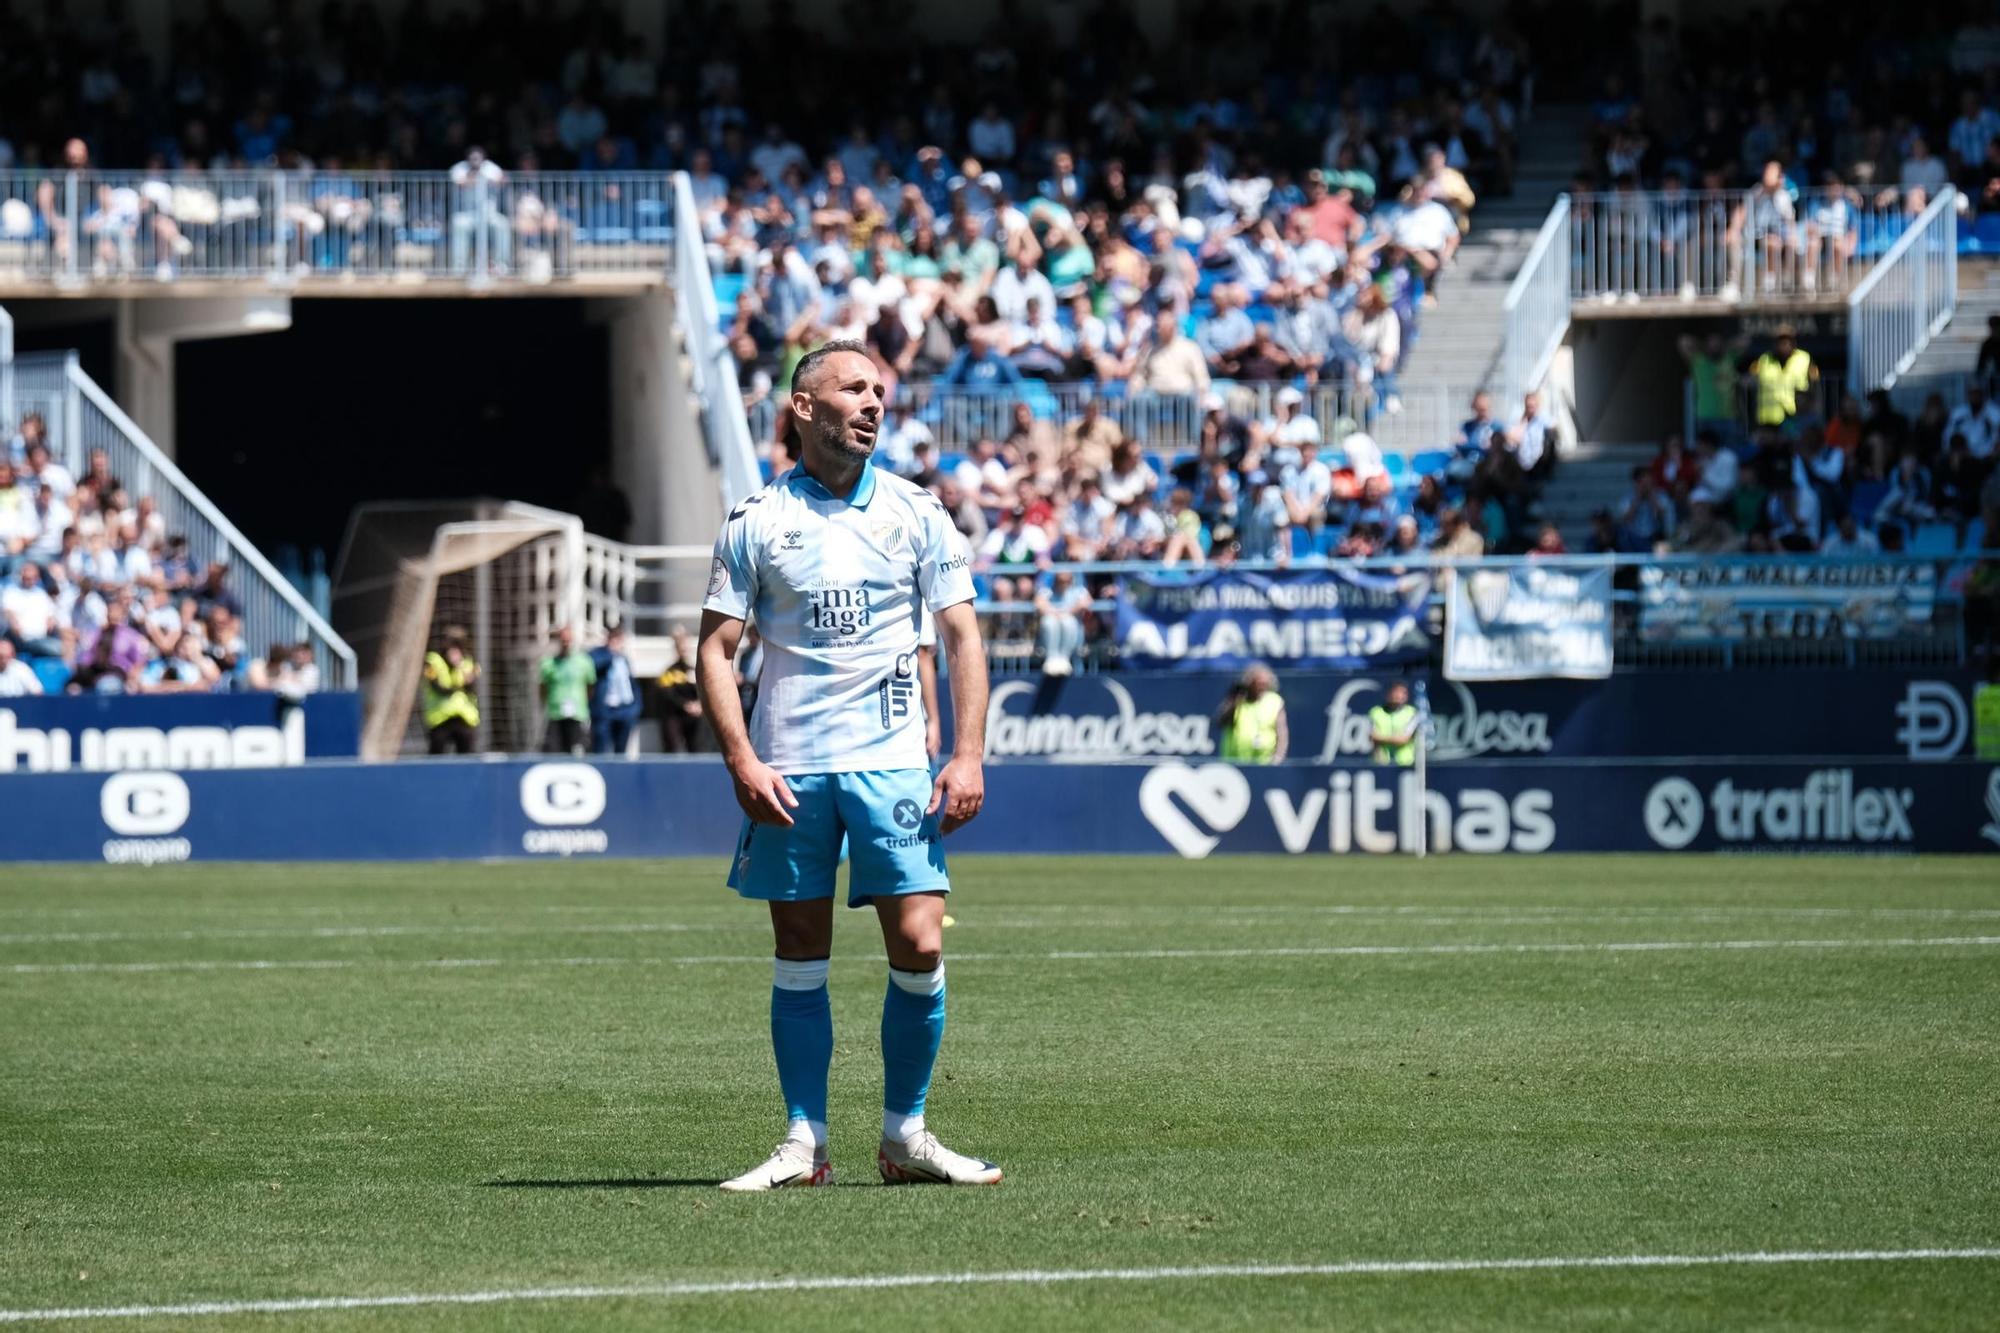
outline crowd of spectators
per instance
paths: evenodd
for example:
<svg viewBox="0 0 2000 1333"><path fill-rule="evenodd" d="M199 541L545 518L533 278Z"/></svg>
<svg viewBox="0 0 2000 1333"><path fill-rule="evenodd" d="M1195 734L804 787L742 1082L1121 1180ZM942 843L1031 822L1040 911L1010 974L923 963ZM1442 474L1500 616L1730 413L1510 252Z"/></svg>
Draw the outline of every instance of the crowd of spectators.
<svg viewBox="0 0 2000 1333"><path fill-rule="evenodd" d="M1901 552L1944 554L1982 544L2000 531L2000 410L1976 379L1968 387L1966 401L1951 409L1934 393L1914 420L1897 411L1888 392L1878 390L1863 401L1843 394L1831 414L1822 412L1817 369L1788 328L1780 327L1768 346L1752 355L1746 339L1683 339L1681 349L1694 390L1695 432L1691 443L1678 434L1667 437L1652 464L1633 469L1630 489L1618 507L1597 512L1583 549L1594 552L1717 554L1817 553L1836 557Z"/></svg>
<svg viewBox="0 0 2000 1333"><path fill-rule="evenodd" d="M330 0L305 14L283 5L254 25L216 4L174 20L165 52L148 51L117 9L103 22L25 24L0 56L0 168L137 168L159 174L102 185L72 218L53 181L27 179L0 217L0 235L41 243L50 260L168 277L213 235L247 227L302 265L395 253L375 232L400 228L417 203L338 186L345 169L450 168L455 182L503 187L484 203L453 194L435 246L458 273L481 238L494 268L507 269L516 249L559 251L576 226L548 191L514 183L524 169L689 171L717 268L749 285L736 328L748 386L774 381L813 343L860 332L899 376L977 384L1026 375L1200 392L1214 378L1354 382L1389 406L1420 308L1446 274L1476 195L1510 189L1515 124L1531 91L1529 42L1505 20L1472 23L1441 2L1418 13L1343 14L1300 0L1246 9L1218 1L1186 7L1166 34L1141 24L1127 0L1014 8L969 43L903 41L886 57L873 33L920 34L896 0L864 0L845 11L839 31L809 32L782 2L755 20L730 5L678 4L661 40L630 31L610 8L496 3L435 17L420 3L387 17L371 3ZM319 173L278 201L240 200L165 171L272 166ZM1173 348L1161 328L1168 310L1194 348ZM283 223L252 215L276 203Z"/></svg>
<svg viewBox="0 0 2000 1333"><path fill-rule="evenodd" d="M1555 466L1557 437L1537 395L1530 394L1517 420L1496 421L1488 394L1477 394L1455 450L1438 449L1411 461L1385 452L1350 420L1330 438L1295 387L1280 388L1267 415L1255 410L1256 397L1240 387L1208 389L1200 398L1199 447L1172 457L1149 452L1091 398L1067 421L1043 419L1016 400L1009 432L980 439L967 454L942 455L918 416L893 409L883 429L876 462L936 493L971 551L983 595L991 608L986 634L1002 654L1037 655L1060 672L1102 640L1107 628L1094 611L1116 582L1109 570L1083 578L1050 566L1072 562L1139 562L1167 568L1226 566L1240 560L1287 564L1314 559L1478 555L1491 551L1565 550L1539 511L1540 490Z"/></svg>
<svg viewBox="0 0 2000 1333"><path fill-rule="evenodd" d="M43 418L30 412L0 452L0 697L48 693L150 694L266 690L297 698L319 687L311 646L300 644L251 645L245 642L241 608L224 563L195 564L184 536L170 533L153 497L132 494L113 473L106 452L93 450L80 477L52 458Z"/></svg>
<svg viewBox="0 0 2000 1333"><path fill-rule="evenodd" d="M1624 179L1650 188L1669 183L1730 189L1755 185L1771 161L1780 163L1803 212L1799 192L1832 180L1857 201L1883 192L1916 208L1949 182L1976 201L2000 189L2000 83L2000 29L1986 4L1948 0L1906 11L1860 6L1811 6L1795 3L1704 14L1681 24L1657 15L1638 27L1629 60L1610 62L1593 94L1590 154L1582 179L1601 189Z"/></svg>

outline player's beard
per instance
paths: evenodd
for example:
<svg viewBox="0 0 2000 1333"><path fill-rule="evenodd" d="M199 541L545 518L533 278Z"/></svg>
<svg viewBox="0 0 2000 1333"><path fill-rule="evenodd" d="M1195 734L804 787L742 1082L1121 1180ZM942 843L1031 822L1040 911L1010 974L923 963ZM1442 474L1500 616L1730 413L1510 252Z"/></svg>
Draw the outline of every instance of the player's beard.
<svg viewBox="0 0 2000 1333"><path fill-rule="evenodd" d="M823 420L815 418L811 423L812 437L824 452L856 465L865 464L871 459L874 447L873 442L864 442L853 435L847 422L841 419Z"/></svg>

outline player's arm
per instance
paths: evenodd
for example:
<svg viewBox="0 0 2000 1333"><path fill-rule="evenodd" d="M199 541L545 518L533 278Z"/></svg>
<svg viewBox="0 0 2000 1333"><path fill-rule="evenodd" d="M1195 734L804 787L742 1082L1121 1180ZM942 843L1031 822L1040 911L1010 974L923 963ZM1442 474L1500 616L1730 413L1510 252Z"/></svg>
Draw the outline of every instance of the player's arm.
<svg viewBox="0 0 2000 1333"><path fill-rule="evenodd" d="M1289 747L1289 735L1288 716L1286 711L1281 705L1276 718L1276 741L1271 763L1280 763L1285 760Z"/></svg>
<svg viewBox="0 0 2000 1333"><path fill-rule="evenodd" d="M941 811L940 832L947 835L976 816L984 802L983 765L988 688L984 651L972 602L968 599L936 611L937 634L947 657L953 686L954 748L951 758L936 778L928 813Z"/></svg>
<svg viewBox="0 0 2000 1333"><path fill-rule="evenodd" d="M926 751L930 758L936 759L941 750L942 736L938 689L938 676L935 646L925 645L918 649L918 670L921 698L926 720Z"/></svg>
<svg viewBox="0 0 2000 1333"><path fill-rule="evenodd" d="M719 611L703 609L697 649L697 685L703 708L716 734L740 806L754 822L789 826L794 822L786 808L799 804L782 776L759 759L752 746L737 689L734 662L745 621Z"/></svg>

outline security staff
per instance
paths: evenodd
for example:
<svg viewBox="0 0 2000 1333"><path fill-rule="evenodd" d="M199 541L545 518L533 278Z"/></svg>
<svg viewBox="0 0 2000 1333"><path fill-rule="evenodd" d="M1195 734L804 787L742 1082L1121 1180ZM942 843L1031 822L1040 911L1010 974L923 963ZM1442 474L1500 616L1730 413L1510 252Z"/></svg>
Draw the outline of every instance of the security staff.
<svg viewBox="0 0 2000 1333"><path fill-rule="evenodd" d="M469 754L474 751L475 732L481 719L473 689L480 676L480 666L467 655L465 629L454 625L446 629L441 649L427 653L423 673L423 718L429 741L429 754L436 755L454 753Z"/></svg>
<svg viewBox="0 0 2000 1333"><path fill-rule="evenodd" d="M1409 703L1410 693L1407 685L1399 681L1388 686L1384 702L1369 710L1368 716L1374 761L1379 764L1392 764L1398 766L1413 766L1416 758L1419 711Z"/></svg>
<svg viewBox="0 0 2000 1333"><path fill-rule="evenodd" d="M1764 353L1753 362L1748 375L1756 390L1755 419L1760 426L1783 426L1799 413L1798 395L1809 391L1819 378L1819 372L1808 353L1797 346L1794 330L1787 324L1776 329L1772 349Z"/></svg>
<svg viewBox="0 0 2000 1333"><path fill-rule="evenodd" d="M1232 688L1218 718L1222 759L1243 764L1275 764L1283 761L1288 747L1288 725L1282 698L1277 692L1277 678L1269 667L1259 664L1248 668L1240 682Z"/></svg>

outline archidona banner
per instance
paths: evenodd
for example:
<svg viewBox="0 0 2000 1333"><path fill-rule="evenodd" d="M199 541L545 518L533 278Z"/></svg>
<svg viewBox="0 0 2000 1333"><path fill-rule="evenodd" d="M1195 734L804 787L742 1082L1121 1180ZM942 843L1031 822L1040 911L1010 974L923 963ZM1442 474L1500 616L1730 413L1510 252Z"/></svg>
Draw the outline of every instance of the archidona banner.
<svg viewBox="0 0 2000 1333"><path fill-rule="evenodd" d="M1451 680L1490 681L1546 678L1603 679L1612 673L1611 569L1565 569L1535 566L1467 571L1452 581L1448 598L1444 672Z"/></svg>
<svg viewBox="0 0 2000 1333"><path fill-rule="evenodd" d="M1319 568L1261 573L1233 570L1133 576L1122 579L1118 607L1118 635L1122 661L1130 667L1190 670L1238 668L1262 661L1279 670L1306 667L1351 670L1425 660L1432 644L1425 628L1425 608L1431 589L1430 572L1380 573Z"/></svg>
<svg viewBox="0 0 2000 1333"><path fill-rule="evenodd" d="M1670 642L1707 642L1776 639L1888 639L1926 632L1932 620L1938 573L1931 563L1823 563L1799 561L1793 560L1648 566L1640 571L1640 633L1646 640Z"/></svg>

